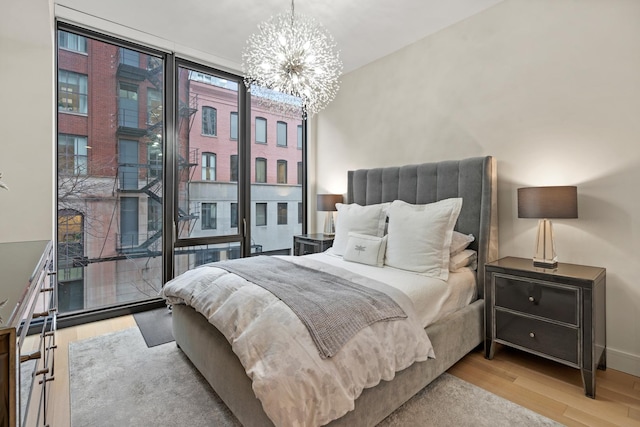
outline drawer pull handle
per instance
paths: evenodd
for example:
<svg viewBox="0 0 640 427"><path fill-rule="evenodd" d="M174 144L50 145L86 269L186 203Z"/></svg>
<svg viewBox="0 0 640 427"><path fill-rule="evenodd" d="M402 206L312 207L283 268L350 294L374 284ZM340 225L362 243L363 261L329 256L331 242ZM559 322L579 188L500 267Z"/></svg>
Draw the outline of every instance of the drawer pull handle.
<svg viewBox="0 0 640 427"><path fill-rule="evenodd" d="M535 338L535 334L534 332L530 332L529 335L531 338Z"/></svg>
<svg viewBox="0 0 640 427"><path fill-rule="evenodd" d="M529 296L528 299L530 302L535 302L535 298L533 296Z"/></svg>

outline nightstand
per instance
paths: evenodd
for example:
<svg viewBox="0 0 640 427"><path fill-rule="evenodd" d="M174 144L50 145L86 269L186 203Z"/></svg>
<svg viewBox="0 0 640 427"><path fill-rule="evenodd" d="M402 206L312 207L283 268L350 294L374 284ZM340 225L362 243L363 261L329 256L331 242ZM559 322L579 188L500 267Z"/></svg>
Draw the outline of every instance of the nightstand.
<svg viewBox="0 0 640 427"><path fill-rule="evenodd" d="M293 254L297 256L323 252L332 246L334 238L334 235L327 235L320 233L318 234L307 234L297 235L293 237Z"/></svg>
<svg viewBox="0 0 640 427"><path fill-rule="evenodd" d="M526 351L577 368L581 370L585 394L595 399L596 368L606 369L605 292L607 271L603 268L561 263L554 269L535 268L531 259L508 257L485 264L485 357L492 360L496 342Z"/></svg>

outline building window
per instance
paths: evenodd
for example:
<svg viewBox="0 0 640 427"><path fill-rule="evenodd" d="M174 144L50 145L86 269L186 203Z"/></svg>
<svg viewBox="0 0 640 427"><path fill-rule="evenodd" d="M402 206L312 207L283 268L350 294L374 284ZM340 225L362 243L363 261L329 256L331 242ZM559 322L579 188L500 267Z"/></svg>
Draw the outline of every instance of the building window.
<svg viewBox="0 0 640 427"><path fill-rule="evenodd" d="M148 202L148 219L147 228L149 232L154 232L162 230L162 203L149 197Z"/></svg>
<svg viewBox="0 0 640 427"><path fill-rule="evenodd" d="M255 122L255 142L265 144L267 143L267 119L260 117L256 117Z"/></svg>
<svg viewBox="0 0 640 427"><path fill-rule="evenodd" d="M217 203L202 203L201 222L201 230L212 229L217 229Z"/></svg>
<svg viewBox="0 0 640 427"><path fill-rule="evenodd" d="M140 53L136 51L129 49L124 48L120 48L120 63L125 65L129 65L135 67L140 67Z"/></svg>
<svg viewBox="0 0 640 427"><path fill-rule="evenodd" d="M139 240L138 213L138 197L120 197L120 225L121 237L120 241L123 248L130 248L138 245Z"/></svg>
<svg viewBox="0 0 640 427"><path fill-rule="evenodd" d="M264 158L255 158L255 183L267 183L267 173L266 175L267 167L267 160Z"/></svg>
<svg viewBox="0 0 640 427"><path fill-rule="evenodd" d="M138 86L122 82L119 84L119 123L118 121L119 126L134 128L138 128Z"/></svg>
<svg viewBox="0 0 640 427"><path fill-rule="evenodd" d="M279 203L277 204L278 212L278 223L279 225L283 225L287 224L288 208L288 203L284 202L286 203Z"/></svg>
<svg viewBox="0 0 640 427"><path fill-rule="evenodd" d="M159 90L152 88L148 88L147 93L147 125L153 125L163 121L163 112L161 92Z"/></svg>
<svg viewBox="0 0 640 427"><path fill-rule="evenodd" d="M277 163L277 183L280 184L286 184L287 182L287 161L285 160L278 160Z"/></svg>
<svg viewBox="0 0 640 427"><path fill-rule="evenodd" d="M302 224L303 220L303 204L302 202L298 202L298 223L301 224Z"/></svg>
<svg viewBox="0 0 640 427"><path fill-rule="evenodd" d="M237 228L238 226L238 204L236 203L231 203L230 206L230 227L233 228Z"/></svg>
<svg viewBox="0 0 640 427"><path fill-rule="evenodd" d="M195 254L196 258L194 266L199 266L210 263L220 261L220 251L214 248L210 248L212 249L196 250Z"/></svg>
<svg viewBox="0 0 640 427"><path fill-rule="evenodd" d="M212 153L202 153L202 180L207 181L216 181L216 154Z"/></svg>
<svg viewBox="0 0 640 427"><path fill-rule="evenodd" d="M236 155L231 155L230 158L230 181L233 182L237 182L238 180L238 156Z"/></svg>
<svg viewBox="0 0 640 427"><path fill-rule="evenodd" d="M69 71L63 70L58 70L58 111L65 112L72 112L76 113L87 114L87 76Z"/></svg>
<svg viewBox="0 0 640 427"><path fill-rule="evenodd" d="M298 185L302 185L303 183L303 163L301 162L297 162L297 183Z"/></svg>
<svg viewBox="0 0 640 427"><path fill-rule="evenodd" d="M256 203L256 226L266 226L267 224L267 203Z"/></svg>
<svg viewBox="0 0 640 427"><path fill-rule="evenodd" d="M80 136L61 134L58 137L58 173L66 175L87 175L88 171L87 150L87 136Z"/></svg>
<svg viewBox="0 0 640 427"><path fill-rule="evenodd" d="M74 51L76 52L87 53L87 45L86 38L82 36L62 31L58 31L58 46L63 49Z"/></svg>
<svg viewBox="0 0 640 427"><path fill-rule="evenodd" d="M302 125L298 125L297 128L297 147L298 149L302 149Z"/></svg>
<svg viewBox="0 0 640 427"><path fill-rule="evenodd" d="M233 140L237 140L238 138L238 113L236 112L231 112L230 115L230 139Z"/></svg>
<svg viewBox="0 0 640 427"><path fill-rule="evenodd" d="M148 158L149 172L149 176L154 178L161 177L162 173L163 164L162 159L162 146L156 142L147 147Z"/></svg>
<svg viewBox="0 0 640 427"><path fill-rule="evenodd" d="M202 112L202 134L209 136L217 136L217 109L210 107L203 107Z"/></svg>
<svg viewBox="0 0 640 427"><path fill-rule="evenodd" d="M277 145L286 147L287 145L287 124L286 122L278 121L277 124Z"/></svg>

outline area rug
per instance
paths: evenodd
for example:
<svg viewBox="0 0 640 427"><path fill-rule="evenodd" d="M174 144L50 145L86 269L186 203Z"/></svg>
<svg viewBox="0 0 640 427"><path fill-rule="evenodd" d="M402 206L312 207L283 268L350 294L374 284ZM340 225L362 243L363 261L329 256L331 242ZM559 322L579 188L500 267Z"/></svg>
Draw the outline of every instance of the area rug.
<svg viewBox="0 0 640 427"><path fill-rule="evenodd" d="M148 348L138 328L130 329L71 343L69 349L71 416L71 427L98 426L165 426L214 427L241 426L238 421L173 342ZM560 424L457 378L445 373L379 424L384 427L427 426L559 426Z"/></svg>
<svg viewBox="0 0 640 427"><path fill-rule="evenodd" d="M166 307L159 308L142 312L136 313L133 316L140 331L148 347L152 347L174 341L174 338L172 334L171 315L172 317L171 311Z"/></svg>

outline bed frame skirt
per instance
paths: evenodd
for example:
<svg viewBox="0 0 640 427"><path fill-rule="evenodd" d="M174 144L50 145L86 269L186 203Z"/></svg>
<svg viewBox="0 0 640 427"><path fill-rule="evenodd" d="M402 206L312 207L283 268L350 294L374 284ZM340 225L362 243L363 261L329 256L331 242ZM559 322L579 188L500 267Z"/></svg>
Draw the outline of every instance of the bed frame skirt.
<svg viewBox="0 0 640 427"><path fill-rule="evenodd" d="M466 307L429 326L426 330L434 348L436 359L415 363L405 370L398 372L392 381L383 381L375 387L364 390L360 397L356 400L355 409L341 418L331 422L328 426L374 426L449 368L483 341L484 300L480 299ZM251 381L225 337L199 313L189 306L175 305L173 309L173 333L177 344L206 379L220 397L245 427L262 426L274 426L263 411L260 401L256 398L251 386Z"/></svg>

